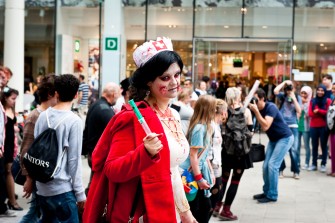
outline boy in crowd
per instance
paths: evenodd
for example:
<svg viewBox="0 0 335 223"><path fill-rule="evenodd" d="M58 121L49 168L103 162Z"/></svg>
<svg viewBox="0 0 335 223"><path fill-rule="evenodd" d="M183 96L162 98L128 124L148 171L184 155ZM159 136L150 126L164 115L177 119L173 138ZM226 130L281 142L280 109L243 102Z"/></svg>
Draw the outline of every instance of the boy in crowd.
<svg viewBox="0 0 335 223"><path fill-rule="evenodd" d="M323 83L326 87L326 89L325 94L326 98L330 98L332 101L334 98L332 94L332 87L333 79L332 75L328 74L327 74L323 76L322 81L322 85Z"/></svg>
<svg viewBox="0 0 335 223"><path fill-rule="evenodd" d="M39 200L42 213L42 222L71 222L75 223L79 222L78 215L78 210L83 211L84 206L86 199L82 182L82 177L81 154L83 129L81 119L71 111L72 101L77 95L79 84L79 80L74 76L70 74L65 74L56 77L54 83L56 96L58 100L57 104L53 107L48 108L47 110L41 113L36 123L34 133L35 138L48 128L48 122L53 129L58 124L56 131L58 142L58 153L61 154L65 146L65 154L62 159L60 155L58 158L61 163L59 170L54 174L54 179L46 183L36 181L37 193L39 196Z"/></svg>
<svg viewBox="0 0 335 223"><path fill-rule="evenodd" d="M23 138L21 146L21 158L20 162L22 169L22 175L26 175L26 180L23 186L24 193L23 197L28 198L32 195L32 198L30 202L30 206L28 212L24 215L20 221L20 223L24 223L39 222L39 215L40 211L39 206L37 200L36 192L35 183L26 170L23 163L23 158L32 144L34 140L34 132L35 124L40 114L40 113L53 106L57 103L57 99L55 93L54 81L55 77L54 75L48 75L42 78L37 90L37 94L40 102L40 106L32 111L27 118L25 122L23 133Z"/></svg>

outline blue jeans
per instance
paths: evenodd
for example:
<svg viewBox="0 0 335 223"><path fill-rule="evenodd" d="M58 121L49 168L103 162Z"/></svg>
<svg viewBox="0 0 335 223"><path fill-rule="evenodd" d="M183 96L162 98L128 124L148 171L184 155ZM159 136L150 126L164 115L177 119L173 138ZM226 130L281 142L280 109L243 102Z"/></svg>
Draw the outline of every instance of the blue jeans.
<svg viewBox="0 0 335 223"><path fill-rule="evenodd" d="M300 132L299 130L298 137L298 146L299 156L300 158L301 141L301 137L303 137L304 145L306 154L305 157L305 164L309 166L310 162L311 149L310 148L310 132L308 131Z"/></svg>
<svg viewBox="0 0 335 223"><path fill-rule="evenodd" d="M326 165L327 162L328 150L327 144L329 132L328 133L327 127L311 127L310 129L310 133L312 141L312 164L315 166L317 166L318 153L319 139L320 139L321 146L322 152L322 158L321 165Z"/></svg>
<svg viewBox="0 0 335 223"><path fill-rule="evenodd" d="M79 223L78 212L77 206L76 203L76 198L73 191L70 191L65 193L49 197L39 196L39 199L42 212L42 218L39 222L58 223Z"/></svg>
<svg viewBox="0 0 335 223"><path fill-rule="evenodd" d="M293 135L289 136L291 137L283 138L275 142L269 141L267 148L263 165L263 179L264 183L263 188L263 192L269 199L273 200L277 200L278 196L278 186L279 168L288 150L292 147L294 139Z"/></svg>
<svg viewBox="0 0 335 223"><path fill-rule="evenodd" d="M300 172L300 153L298 143L299 145L299 135L298 128L290 128L291 131L294 137L294 141L292 146L289 150L290 157L291 161L291 172L299 174ZM286 167L285 161L284 159L280 167L280 171L283 171Z"/></svg>
<svg viewBox="0 0 335 223"><path fill-rule="evenodd" d="M37 223L39 222L40 208L38 201L38 197L36 194L36 190L33 190L32 195L32 196L29 209L27 213L23 216L19 223Z"/></svg>

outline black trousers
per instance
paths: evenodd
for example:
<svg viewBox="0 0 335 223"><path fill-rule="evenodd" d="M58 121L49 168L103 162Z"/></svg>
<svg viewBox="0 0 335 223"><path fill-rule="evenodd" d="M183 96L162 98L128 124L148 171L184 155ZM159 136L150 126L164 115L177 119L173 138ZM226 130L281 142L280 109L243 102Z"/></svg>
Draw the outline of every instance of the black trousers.
<svg viewBox="0 0 335 223"><path fill-rule="evenodd" d="M200 223L208 223L210 218L211 213L211 202L210 198L204 196L204 190L198 190L198 192L195 199L189 203L191 211L196 220Z"/></svg>
<svg viewBox="0 0 335 223"><path fill-rule="evenodd" d="M0 214L1 214L7 211L7 205L5 203L7 196L6 182L5 177L5 166L4 157L0 158Z"/></svg>

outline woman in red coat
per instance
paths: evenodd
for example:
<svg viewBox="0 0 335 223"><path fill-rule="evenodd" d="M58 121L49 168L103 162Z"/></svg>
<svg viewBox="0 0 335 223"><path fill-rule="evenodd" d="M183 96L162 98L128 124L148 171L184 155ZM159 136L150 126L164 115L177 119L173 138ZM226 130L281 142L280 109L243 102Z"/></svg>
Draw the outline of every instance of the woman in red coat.
<svg viewBox="0 0 335 223"><path fill-rule="evenodd" d="M170 223L177 222L176 213L180 215L181 222L196 222L192 215L184 192L180 174L177 166L186 159L189 153L189 145L182 131L179 114L168 106L170 99L176 97L180 86L180 76L183 66L180 56L172 50L171 39L159 38L155 41L146 42L134 51L134 60L138 68L131 79L131 97L135 100L140 111L153 133L146 135L130 106L124 106L121 112L114 116L106 128L97 145L92 156L92 169L94 173L85 208L83 218L84 222L97 222L105 212L107 221L115 223L128 222L129 217L134 217L132 222L140 222L141 218L145 222L163 222ZM134 216L130 216L133 208L135 211Z"/></svg>
<svg viewBox="0 0 335 223"><path fill-rule="evenodd" d="M320 84L317 89L316 97L311 100L308 112L308 114L310 117L310 132L312 143L312 165L307 169L310 171L314 171L318 169L317 165L319 141L320 141L322 152L322 158L321 165L319 168L320 172L326 172L326 165L328 153L328 149L327 144L329 133L327 128L327 124L326 119L327 111L331 103L331 99L327 98L325 94L326 88L324 84Z"/></svg>

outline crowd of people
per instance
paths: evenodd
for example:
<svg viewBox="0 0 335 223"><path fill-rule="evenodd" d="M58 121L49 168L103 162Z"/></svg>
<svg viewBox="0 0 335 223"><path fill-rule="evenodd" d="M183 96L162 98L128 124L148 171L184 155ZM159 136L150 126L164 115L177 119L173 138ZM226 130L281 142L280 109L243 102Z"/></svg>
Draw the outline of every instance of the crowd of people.
<svg viewBox="0 0 335 223"><path fill-rule="evenodd" d="M328 128L326 115L329 107L335 103L335 86L332 94L332 75L325 75L314 96L311 88L306 85L297 90L294 82L288 79L276 86L271 76L267 85L256 90L250 103L245 104L246 89L238 83L233 87L223 80L217 84L205 78L194 85L189 77L182 81L181 74L184 66L181 58L173 49L172 40L163 37L143 44L135 49L133 57L138 68L131 77L125 79L119 84L110 82L105 85L100 98L89 105L89 85L85 83L83 74L78 77L71 74L42 76L35 91L38 98L38 105L26 118L23 133L23 138L20 148L17 143L15 101L19 94L17 90L8 87L7 83L12 74L8 68L0 66L1 111L0 118L0 217L16 216L16 211L23 210L15 200L14 179L10 169L14 159L20 153L22 174L26 178L23 186L24 198L31 198L29 210L19 222L175 222L179 220L184 223L208 223L213 216L226 221L237 220L239 216L233 215L232 208L244 171L254 166L250 153L252 137L257 123L269 138L263 165L263 187L261 193L251 196L259 203L277 202L278 198L278 179L284 176L285 156L288 152L291 159L291 171L294 179L300 179L300 170L327 172L328 148L335 154L335 131ZM26 169L24 159L35 139L48 128L54 128L57 136L59 154L65 154L58 157L59 166L49 182L35 181L32 173ZM91 169L90 179L86 189L82 182L82 155L86 155ZM331 156L331 170L327 175L335 177L335 156ZM306 151L304 163L300 161L301 137ZM141 117L128 102L131 98L135 101ZM77 98L78 114L73 113L73 102ZM190 176L190 181L185 180L184 175ZM197 191L191 197L190 190Z"/></svg>

